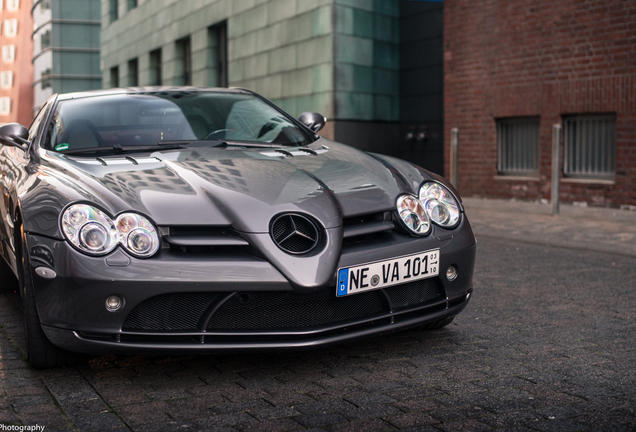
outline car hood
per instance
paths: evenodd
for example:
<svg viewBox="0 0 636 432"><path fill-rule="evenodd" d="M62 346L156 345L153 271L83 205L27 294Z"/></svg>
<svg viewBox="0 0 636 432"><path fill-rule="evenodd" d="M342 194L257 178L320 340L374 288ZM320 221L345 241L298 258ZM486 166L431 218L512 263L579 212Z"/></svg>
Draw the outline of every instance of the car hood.
<svg viewBox="0 0 636 432"><path fill-rule="evenodd" d="M403 192L414 193L423 179L428 177L424 171L404 162L366 153L322 138L306 147L273 149L200 147L161 151L141 156L137 154L97 158L69 156L51 152L42 152L40 185L26 193L45 192L46 208L49 217L37 219L52 221L57 230L57 215L69 202L85 201L97 203L113 215L132 210L148 216L159 226L190 225L230 225L238 231L253 233L268 233L271 218L283 212L298 212L311 215L325 228L339 227L345 217L394 209L396 197ZM43 226L33 230L42 231Z"/></svg>

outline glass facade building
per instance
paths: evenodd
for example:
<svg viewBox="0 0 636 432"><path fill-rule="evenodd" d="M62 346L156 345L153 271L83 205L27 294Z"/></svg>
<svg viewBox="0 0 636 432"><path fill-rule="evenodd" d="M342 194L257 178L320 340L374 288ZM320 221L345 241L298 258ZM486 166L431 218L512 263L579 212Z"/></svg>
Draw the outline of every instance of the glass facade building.
<svg viewBox="0 0 636 432"><path fill-rule="evenodd" d="M100 69L100 42L101 8L100 0L35 0L31 11L33 20L33 35L34 101L33 111L37 111L52 94L98 89L102 87L102 77Z"/></svg>
<svg viewBox="0 0 636 432"><path fill-rule="evenodd" d="M304 111L318 111L330 120L321 132L324 136L364 149L406 158L438 172L443 169L442 104L442 37L443 3L400 0L171 0L156 1L102 0L102 70L104 86L163 85L228 86L248 88L270 99L297 118Z"/></svg>

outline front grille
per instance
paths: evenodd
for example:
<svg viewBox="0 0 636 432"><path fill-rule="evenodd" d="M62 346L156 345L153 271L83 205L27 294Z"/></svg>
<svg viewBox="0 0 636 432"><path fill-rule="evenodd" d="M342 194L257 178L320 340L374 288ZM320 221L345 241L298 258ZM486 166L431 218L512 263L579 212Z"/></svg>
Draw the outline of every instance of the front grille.
<svg viewBox="0 0 636 432"><path fill-rule="evenodd" d="M385 291L389 297L394 311L399 310L415 306L443 296L442 290L440 288L440 284L437 278L429 278L402 285L386 288Z"/></svg>
<svg viewBox="0 0 636 432"><path fill-rule="evenodd" d="M220 293L176 293L156 296L149 299L136 306L126 319L123 326L123 330L158 330L162 331L189 330L195 330L199 320L211 303L219 297Z"/></svg>
<svg viewBox="0 0 636 432"><path fill-rule="evenodd" d="M438 278L431 278L388 288L342 297L335 297L335 288L309 294L301 294L293 292L249 292L237 293L216 310L205 328L209 331L280 330L287 329L292 331L307 328L317 328L374 318L392 311L399 311L424 305L428 302L437 301L445 298L443 287ZM123 325L123 331L196 331L198 323L216 300L231 293L174 293L153 297L137 305L128 316Z"/></svg>
<svg viewBox="0 0 636 432"><path fill-rule="evenodd" d="M227 330L268 329L308 327L341 322L362 318L384 312L387 309L379 292L370 292L342 298L335 297L335 289L312 294L300 294L284 292L256 292L248 294L249 299L245 300L240 296L235 296L226 303L214 314L207 327L208 330Z"/></svg>

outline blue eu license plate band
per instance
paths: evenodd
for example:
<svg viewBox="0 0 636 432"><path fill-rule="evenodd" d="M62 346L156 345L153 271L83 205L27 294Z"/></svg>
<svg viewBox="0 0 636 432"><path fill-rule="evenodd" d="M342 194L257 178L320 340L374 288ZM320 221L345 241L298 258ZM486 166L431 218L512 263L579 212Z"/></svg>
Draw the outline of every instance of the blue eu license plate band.
<svg viewBox="0 0 636 432"><path fill-rule="evenodd" d="M440 253L439 249L428 251L401 257L339 269L336 295L339 297L411 282L436 276L439 274L439 263Z"/></svg>

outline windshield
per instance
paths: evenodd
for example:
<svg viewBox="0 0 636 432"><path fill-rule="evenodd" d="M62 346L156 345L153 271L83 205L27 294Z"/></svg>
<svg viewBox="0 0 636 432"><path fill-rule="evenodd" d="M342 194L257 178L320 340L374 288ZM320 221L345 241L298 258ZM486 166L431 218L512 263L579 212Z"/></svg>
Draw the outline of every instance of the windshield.
<svg viewBox="0 0 636 432"><path fill-rule="evenodd" d="M158 146L172 142L219 141L232 141L286 145L302 145L309 141L308 136L282 113L255 96L243 94L215 92L159 92L155 93L114 95L60 101L53 116L43 147L50 150L65 151L100 148L107 150L129 146Z"/></svg>

